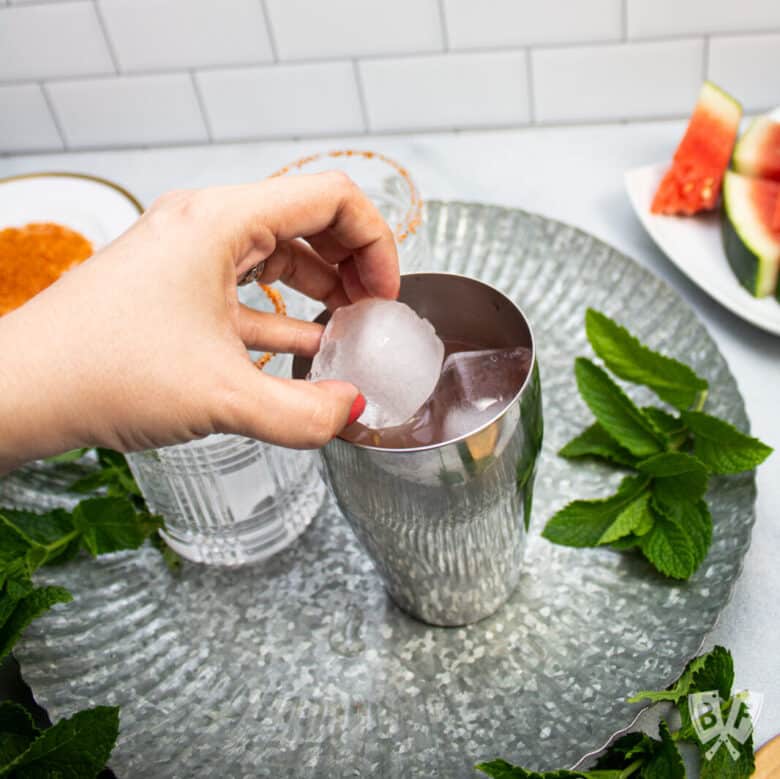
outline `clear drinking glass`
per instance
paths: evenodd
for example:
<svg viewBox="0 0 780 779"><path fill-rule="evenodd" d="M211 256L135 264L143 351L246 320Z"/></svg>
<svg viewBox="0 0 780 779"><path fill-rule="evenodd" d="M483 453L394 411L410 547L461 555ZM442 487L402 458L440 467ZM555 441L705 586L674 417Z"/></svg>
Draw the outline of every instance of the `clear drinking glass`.
<svg viewBox="0 0 780 779"><path fill-rule="evenodd" d="M167 527L162 533L166 541L176 552L193 561L219 565L234 566L265 559L292 543L307 527L324 500L326 488L318 472L317 452L286 449L236 435L217 434L198 441L127 455L128 462L150 508L164 517ZM309 319L319 305L286 288L283 293L289 315ZM239 296L244 303L258 309L270 309L268 297L255 285L240 288ZM275 355L263 368L275 376L290 377L291 355Z"/></svg>
<svg viewBox="0 0 780 779"><path fill-rule="evenodd" d="M418 190L407 169L394 160L380 153L364 150L345 149L308 155L286 165L272 175L310 174L334 170L345 171L368 196L377 207L393 231L398 249L401 273L408 273L426 269L429 265L430 247L426 231L423 226L423 204Z"/></svg>

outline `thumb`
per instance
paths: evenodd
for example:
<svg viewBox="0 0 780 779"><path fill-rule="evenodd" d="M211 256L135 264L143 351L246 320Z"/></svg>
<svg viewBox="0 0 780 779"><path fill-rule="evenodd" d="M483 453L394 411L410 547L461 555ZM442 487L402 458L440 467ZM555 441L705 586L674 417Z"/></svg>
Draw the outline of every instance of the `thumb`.
<svg viewBox="0 0 780 779"><path fill-rule="evenodd" d="M231 401L229 411L224 414L220 432L236 433L271 443L293 448L309 449L322 447L358 417L365 407L365 400L356 387L346 382L329 380L317 382L279 378L265 374L248 363L246 372L241 377L240 388Z"/></svg>

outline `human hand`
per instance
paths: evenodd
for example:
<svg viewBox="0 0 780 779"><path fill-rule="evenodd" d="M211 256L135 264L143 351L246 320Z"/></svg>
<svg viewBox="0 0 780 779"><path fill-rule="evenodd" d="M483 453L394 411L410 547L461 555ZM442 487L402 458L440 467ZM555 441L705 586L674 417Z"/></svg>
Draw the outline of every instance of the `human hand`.
<svg viewBox="0 0 780 779"><path fill-rule="evenodd" d="M322 326L249 309L238 302L236 282L246 271L264 260L261 282L280 281L334 308L369 295L395 298L399 288L398 260L391 232L367 197L342 173L273 178L256 184L171 193L160 198L126 233L17 310L0 319L0 471L27 460L82 446L98 445L124 451L169 445L217 432L236 433L287 446L303 448L322 446L346 425L354 405L359 410L358 388L337 380L313 383L281 379L260 372L250 361L247 348L312 356L318 348Z"/></svg>

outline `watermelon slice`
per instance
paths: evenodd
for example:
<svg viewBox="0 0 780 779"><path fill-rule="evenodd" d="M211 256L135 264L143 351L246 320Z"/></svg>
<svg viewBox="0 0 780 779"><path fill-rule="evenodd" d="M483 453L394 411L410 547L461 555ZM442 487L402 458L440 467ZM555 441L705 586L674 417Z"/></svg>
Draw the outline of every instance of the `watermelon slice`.
<svg viewBox="0 0 780 779"><path fill-rule="evenodd" d="M754 120L739 140L734 151L733 165L736 171L745 175L753 176L780 181L780 121L775 120L769 116L760 116Z"/></svg>
<svg viewBox="0 0 780 779"><path fill-rule="evenodd" d="M780 182L745 176L729 170L725 175L723 189L723 208L722 231L724 247L729 262L740 283L755 297L764 297L776 293L780 264L780 231L772 227L774 213L780 194Z"/></svg>
<svg viewBox="0 0 780 779"><path fill-rule="evenodd" d="M715 208L717 203L724 173L730 160L742 113L741 105L725 92L710 82L704 82L697 103L683 138L674 155L672 166L665 175L653 199L651 211L657 214L684 214L688 215Z"/></svg>

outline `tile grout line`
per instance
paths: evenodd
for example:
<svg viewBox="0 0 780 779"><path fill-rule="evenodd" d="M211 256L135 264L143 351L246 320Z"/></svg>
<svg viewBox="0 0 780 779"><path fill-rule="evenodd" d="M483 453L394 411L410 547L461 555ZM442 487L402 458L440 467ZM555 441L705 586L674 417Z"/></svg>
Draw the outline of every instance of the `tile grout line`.
<svg viewBox="0 0 780 779"><path fill-rule="evenodd" d="M604 119L559 121L555 120L538 122L533 126L527 124L462 126L451 128L424 127L378 131L370 135L380 138L394 138L399 136L423 134L437 136L464 133L502 133L516 131L537 131L542 128L561 129L573 128L577 129L599 127L608 128L639 123L683 122L690 117L684 114L656 116L649 115L620 119ZM43 150L33 153L42 155L61 154L66 152L70 154L106 151L130 151L161 150L173 148L196 148L211 145L203 142L189 141L168 141L158 144L140 144L124 143L120 145L96 145L92 144L66 148L65 152L61 150ZM353 133L346 136L341 131L328 133L297 135L285 135L281 134L228 137L215 141L214 145L247 145L267 142L274 143L285 143L295 140L312 140L351 137L357 137L359 133ZM0 151L0 159L16 156L16 152ZM751 112L756 114L771 107L767 106Z"/></svg>
<svg viewBox="0 0 780 779"><path fill-rule="evenodd" d="M205 102L196 77L194 68L188 71L194 91L197 103L207 135L208 141L210 144L214 142L214 138L210 120L206 107Z"/></svg>
<svg viewBox="0 0 780 779"><path fill-rule="evenodd" d="M622 41L627 43L628 39L628 0L622 0L621 7L621 25Z"/></svg>
<svg viewBox="0 0 780 779"><path fill-rule="evenodd" d="M303 58L277 62L252 61L214 65L194 66L198 72L214 72L236 70L247 68L272 68L276 65L293 67L297 65L322 65L352 61L347 57ZM187 73L189 69L181 67L158 67L113 73L84 73L77 75L48 76L45 83L57 83L65 81L83 81L113 78L119 76L144 76ZM622 40L603 40L560 43L529 44L533 50L546 52L582 48L610 48L623 45ZM471 55L507 53L522 53L528 46L515 46L500 45L459 49L448 53L463 55ZM361 57L361 61L379 62L391 60L405 60L417 57L429 57L444 56L441 51L423 51L373 55ZM702 36L685 35L632 39L628 45L687 41L692 42L701 42ZM708 40L725 37L736 38L780 35L780 27L769 30L733 32L707 36ZM0 74L0 86L36 83L33 77L19 77L3 78Z"/></svg>
<svg viewBox="0 0 780 779"><path fill-rule="evenodd" d="M449 31L447 23L444 2L444 0L438 0L437 4L439 12L441 33L442 35L442 40L445 52L449 52L451 48Z"/></svg>
<svg viewBox="0 0 780 779"><path fill-rule="evenodd" d="M362 77L357 59L352 59L353 72L356 84L361 114L364 126L363 134L371 134L366 97Z"/></svg>
<svg viewBox="0 0 780 779"><path fill-rule="evenodd" d="M259 0L265 23L274 64L279 62L279 53L275 35L274 33L270 15L266 0Z"/></svg>
<svg viewBox="0 0 780 779"><path fill-rule="evenodd" d="M92 0L99 26L103 35L109 55L115 71L115 75L119 75L121 72L118 55L108 31L101 9L97 0Z"/></svg>
<svg viewBox="0 0 780 779"><path fill-rule="evenodd" d="M38 82L38 85L43 97L44 101L51 116L60 138L64 150L68 152L69 148L64 130L56 111L53 102L44 82Z"/></svg>
<svg viewBox="0 0 780 779"><path fill-rule="evenodd" d="M531 126L536 124L536 116L535 93L533 75L532 51L530 46L525 49L526 59L526 72L528 96L528 122Z"/></svg>

